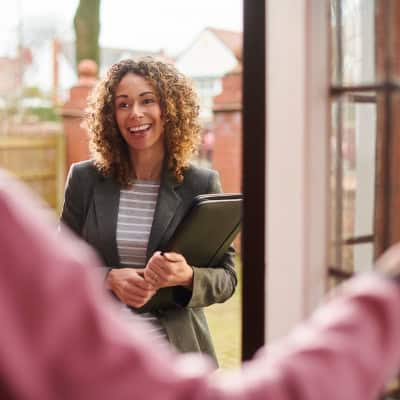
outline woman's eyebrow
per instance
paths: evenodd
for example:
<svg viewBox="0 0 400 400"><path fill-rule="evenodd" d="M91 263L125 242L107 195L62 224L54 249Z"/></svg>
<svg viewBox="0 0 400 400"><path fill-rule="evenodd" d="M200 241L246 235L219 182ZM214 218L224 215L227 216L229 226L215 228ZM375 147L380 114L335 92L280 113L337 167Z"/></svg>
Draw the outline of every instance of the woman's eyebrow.
<svg viewBox="0 0 400 400"><path fill-rule="evenodd" d="M149 94L153 95L155 94L151 91L145 91L147 92L143 92L139 94L139 96L143 96Z"/></svg>
<svg viewBox="0 0 400 400"><path fill-rule="evenodd" d="M141 93L140 92L139 97L141 97L149 94L151 95L155 95L154 92L150 91L146 91ZM126 98L130 97L126 94L118 94L120 95L116 95L115 99L122 98Z"/></svg>

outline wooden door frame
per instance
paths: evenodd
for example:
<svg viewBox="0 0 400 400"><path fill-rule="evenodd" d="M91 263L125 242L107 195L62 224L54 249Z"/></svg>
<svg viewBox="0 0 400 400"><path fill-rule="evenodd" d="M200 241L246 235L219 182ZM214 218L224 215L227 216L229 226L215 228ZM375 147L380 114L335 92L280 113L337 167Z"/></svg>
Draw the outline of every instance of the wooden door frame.
<svg viewBox="0 0 400 400"><path fill-rule="evenodd" d="M242 361L249 360L264 343L265 339L265 276L266 272L265 263L265 187L266 165L265 161L266 127L266 93L265 89L266 69L266 20L265 16L266 4L265 0L244 1L243 80L243 126L242 189L244 196L243 225L241 245L243 290L242 295Z"/></svg>

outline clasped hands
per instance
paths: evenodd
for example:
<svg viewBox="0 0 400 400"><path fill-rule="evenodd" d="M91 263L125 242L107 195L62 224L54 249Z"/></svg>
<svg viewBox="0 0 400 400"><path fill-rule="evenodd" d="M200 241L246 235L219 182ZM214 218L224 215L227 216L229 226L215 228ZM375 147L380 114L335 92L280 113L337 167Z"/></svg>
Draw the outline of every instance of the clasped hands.
<svg viewBox="0 0 400 400"><path fill-rule="evenodd" d="M148 302L151 298L160 288L180 285L188 288L192 288L193 276L193 270L187 263L184 257L180 254L171 252L162 254L158 250L149 260L145 268L138 269L134 268L122 268L112 269L108 274L106 280L106 284L123 303L136 308L141 307Z"/></svg>

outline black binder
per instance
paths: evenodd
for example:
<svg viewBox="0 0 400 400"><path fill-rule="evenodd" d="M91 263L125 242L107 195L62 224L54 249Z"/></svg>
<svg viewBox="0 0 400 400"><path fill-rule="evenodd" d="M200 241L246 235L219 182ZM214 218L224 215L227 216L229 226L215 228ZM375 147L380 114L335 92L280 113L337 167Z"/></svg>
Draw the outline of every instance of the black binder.
<svg viewBox="0 0 400 400"><path fill-rule="evenodd" d="M182 254L185 258L188 264L199 267L210 267L217 266L221 258L236 237L240 230L242 217L242 194L237 194L220 193L218 194L208 194L196 196L189 210L179 225L170 241L163 251L173 251Z"/></svg>

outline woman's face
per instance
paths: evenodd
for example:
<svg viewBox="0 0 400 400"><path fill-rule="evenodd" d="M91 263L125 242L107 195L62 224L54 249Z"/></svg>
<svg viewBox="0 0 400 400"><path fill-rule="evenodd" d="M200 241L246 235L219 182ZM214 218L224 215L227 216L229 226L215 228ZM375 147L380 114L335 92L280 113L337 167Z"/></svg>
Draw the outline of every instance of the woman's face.
<svg viewBox="0 0 400 400"><path fill-rule="evenodd" d="M133 156L142 152L150 152L150 154L159 155L164 154L164 143L163 139L164 131L164 127L159 100L152 86L142 77L133 73L128 73L122 79L116 88L115 99L115 109L117 125Z"/></svg>

